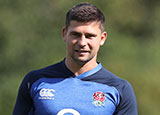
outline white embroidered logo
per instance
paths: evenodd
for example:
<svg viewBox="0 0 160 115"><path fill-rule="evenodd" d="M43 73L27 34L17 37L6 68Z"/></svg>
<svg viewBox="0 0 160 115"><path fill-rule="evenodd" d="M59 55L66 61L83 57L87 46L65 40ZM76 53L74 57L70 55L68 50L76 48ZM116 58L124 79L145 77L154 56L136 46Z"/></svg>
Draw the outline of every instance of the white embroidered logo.
<svg viewBox="0 0 160 115"><path fill-rule="evenodd" d="M54 94L52 94L56 91L53 89L46 89L44 88L40 90L39 95L40 95L39 99L54 99Z"/></svg>

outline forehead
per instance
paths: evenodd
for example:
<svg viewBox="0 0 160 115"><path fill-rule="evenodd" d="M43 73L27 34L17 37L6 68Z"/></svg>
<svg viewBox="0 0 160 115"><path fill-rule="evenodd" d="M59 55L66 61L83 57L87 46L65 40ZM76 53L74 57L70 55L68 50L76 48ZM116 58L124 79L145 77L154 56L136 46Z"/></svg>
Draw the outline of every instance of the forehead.
<svg viewBox="0 0 160 115"><path fill-rule="evenodd" d="M99 32L100 31L101 33L100 23L98 21L86 22L82 22L74 21L75 20L71 21L68 27L68 30L71 31L85 31L85 30L90 31L94 31L97 32L95 31Z"/></svg>

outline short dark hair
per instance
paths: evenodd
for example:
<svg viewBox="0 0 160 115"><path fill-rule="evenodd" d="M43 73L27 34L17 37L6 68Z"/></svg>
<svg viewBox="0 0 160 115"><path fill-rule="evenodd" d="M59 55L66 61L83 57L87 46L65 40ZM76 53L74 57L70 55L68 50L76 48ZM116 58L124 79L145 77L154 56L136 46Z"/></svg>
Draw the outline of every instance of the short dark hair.
<svg viewBox="0 0 160 115"><path fill-rule="evenodd" d="M70 21L74 20L80 22L86 22L86 23L91 21L95 21L100 22L100 27L102 31L104 31L105 21L105 17L103 13L94 5L87 2L83 2L74 6L67 12L66 16L66 20L65 25L67 29L70 24Z"/></svg>

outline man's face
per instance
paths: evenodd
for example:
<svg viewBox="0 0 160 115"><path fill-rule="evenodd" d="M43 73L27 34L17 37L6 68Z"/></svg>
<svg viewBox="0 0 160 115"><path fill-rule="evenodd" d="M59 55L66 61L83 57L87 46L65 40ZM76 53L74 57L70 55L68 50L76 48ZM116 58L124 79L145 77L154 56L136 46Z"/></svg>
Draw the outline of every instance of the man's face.
<svg viewBox="0 0 160 115"><path fill-rule="evenodd" d="M66 58L71 59L76 62L81 63L85 63L89 61L96 61L98 51L100 46L104 44L105 41L107 36L106 32L102 32L100 28L99 22L95 21L93 22L83 23L76 21L71 21L67 31L65 27L63 30L63 38L67 46L67 53Z"/></svg>

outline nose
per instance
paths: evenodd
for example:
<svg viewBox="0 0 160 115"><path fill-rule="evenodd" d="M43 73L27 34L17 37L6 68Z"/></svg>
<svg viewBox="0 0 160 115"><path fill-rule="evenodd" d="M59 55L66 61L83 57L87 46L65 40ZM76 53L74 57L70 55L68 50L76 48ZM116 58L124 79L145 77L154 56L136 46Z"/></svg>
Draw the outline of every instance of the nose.
<svg viewBox="0 0 160 115"><path fill-rule="evenodd" d="M78 39L78 44L82 47L86 46L87 42L87 41L84 35L83 34L79 40Z"/></svg>

